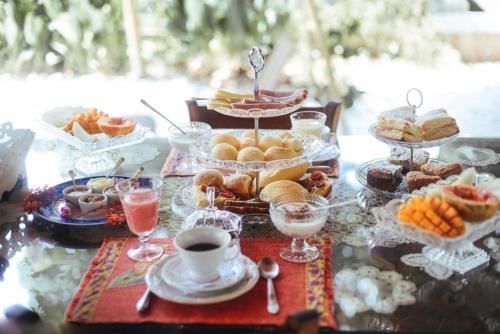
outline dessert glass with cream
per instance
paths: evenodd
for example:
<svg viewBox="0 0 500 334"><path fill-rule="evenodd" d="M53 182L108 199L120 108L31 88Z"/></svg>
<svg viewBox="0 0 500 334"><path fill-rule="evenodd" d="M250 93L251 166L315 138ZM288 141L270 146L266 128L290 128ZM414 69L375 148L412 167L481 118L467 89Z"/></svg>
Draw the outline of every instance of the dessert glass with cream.
<svg viewBox="0 0 500 334"><path fill-rule="evenodd" d="M290 116L292 126L292 131L297 134L305 136L315 136L319 138L321 137L326 120L326 114L320 112L314 111L302 111L294 113Z"/></svg>
<svg viewBox="0 0 500 334"><path fill-rule="evenodd" d="M211 132L211 125L201 122L188 122L178 124L178 126L184 133L181 132L177 127L173 126L168 128L168 138L171 146L184 155L183 163L180 164L177 168L178 171L193 172L197 172L205 167L199 165L196 160L191 154L191 147L193 143L209 136Z"/></svg>
<svg viewBox="0 0 500 334"><path fill-rule="evenodd" d="M291 245L281 249L280 256L287 261L298 263L305 263L315 260L319 255L318 249L314 246L307 243L304 238L313 235L320 231L324 226L328 217L328 210L322 208L328 205L328 201L323 197L315 194L293 193L288 193L275 198L270 204L270 214L272 222L279 231L285 235L293 238Z"/></svg>

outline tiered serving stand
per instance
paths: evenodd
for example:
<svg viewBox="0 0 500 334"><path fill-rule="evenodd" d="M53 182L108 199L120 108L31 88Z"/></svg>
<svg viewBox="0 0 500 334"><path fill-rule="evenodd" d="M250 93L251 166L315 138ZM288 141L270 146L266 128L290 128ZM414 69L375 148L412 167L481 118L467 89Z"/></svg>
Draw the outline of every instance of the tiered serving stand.
<svg viewBox="0 0 500 334"><path fill-rule="evenodd" d="M376 132L377 124L372 124L368 129L371 135L380 141L392 147L397 147L409 149L410 154L409 159L409 169L412 169L414 154L414 150L427 148L438 147L457 138L460 132L458 132L451 136L435 140L418 142L407 142L389 139L378 135ZM384 158L370 161L360 166L356 172L356 178L363 186L377 193L389 198L397 198L409 193L408 192L408 188L405 180L400 184L397 190L393 192L383 191L370 186L367 181L367 175L368 169L375 167L385 160ZM416 110L423 104L423 97L421 92L416 88L412 88L407 92L406 101L413 111L414 119L416 115ZM410 103L410 97L412 92L417 92L420 101L416 104ZM441 161L434 159L430 159L429 163L439 164Z"/></svg>
<svg viewBox="0 0 500 334"><path fill-rule="evenodd" d="M402 182L398 189L394 192L381 191L369 186L367 182L367 173L368 169L377 165L386 159L376 159L360 166L356 172L356 177L361 184L379 194L393 199L386 204L372 209L379 227L386 233L393 233L407 242L417 242L426 246L422 249L422 256L432 263L457 273L463 274L488 262L490 258L485 251L477 247L473 243L490 233L500 226L500 213L479 224L466 223L466 232L461 236L453 238L444 238L433 233L399 221L398 216L399 207L416 195L425 195L434 188L447 184L451 184L457 181L458 176L452 176L447 179L420 189L409 194L406 182ZM369 127L369 131L376 139L390 146L408 148L410 152L410 169L413 162L414 149L438 147L457 138L459 133L437 140L414 143L398 141L385 138L376 134L376 124ZM423 100L421 92L414 88L407 92L407 101L415 115L416 109L422 105ZM487 174L477 174L476 183L492 180L494 176ZM410 92L416 92L420 98L418 105L410 103ZM438 160L431 159L429 163L442 163ZM404 263L411 265L402 259Z"/></svg>
<svg viewBox="0 0 500 334"><path fill-rule="evenodd" d="M206 138L193 144L191 151L194 157L201 161L208 167L217 168L232 171L255 172L256 189L255 200L259 200L259 185L260 173L265 170L274 170L293 167L306 162L310 162L323 148L323 143L319 138L312 136L304 136L292 135L301 142L304 148L303 153L298 156L291 159L286 159L270 161L256 161L244 162L229 160L222 160L211 158L210 138ZM262 118L276 117L289 114L299 109L303 104L299 104L280 109L248 109L216 108L215 111L225 115L241 118L254 118L255 142L258 143L260 135L271 135L276 133L276 130L263 130L259 129L259 120ZM253 47L248 54L249 62L254 71L254 95L257 100L259 90L258 85L258 73L264 68L264 60L261 52L259 48ZM178 214L184 215L190 212L193 208L186 205L186 201L191 201L189 194L190 185L188 185L174 196L173 203L173 210ZM237 137L241 137L244 131L239 129L238 131L227 132Z"/></svg>

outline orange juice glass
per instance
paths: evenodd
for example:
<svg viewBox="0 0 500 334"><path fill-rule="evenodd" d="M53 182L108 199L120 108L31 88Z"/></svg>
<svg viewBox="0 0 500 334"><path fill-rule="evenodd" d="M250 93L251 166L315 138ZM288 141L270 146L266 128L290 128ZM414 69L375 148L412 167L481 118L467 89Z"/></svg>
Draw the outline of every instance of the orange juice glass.
<svg viewBox="0 0 500 334"><path fill-rule="evenodd" d="M151 261L160 257L164 250L159 246L153 244L147 243L147 239L154 230L158 223L159 217L159 206L162 184L161 178L139 178L121 181L116 186L125 214L128 226L131 231L139 237L140 243L137 247L130 248L126 254L135 261Z"/></svg>

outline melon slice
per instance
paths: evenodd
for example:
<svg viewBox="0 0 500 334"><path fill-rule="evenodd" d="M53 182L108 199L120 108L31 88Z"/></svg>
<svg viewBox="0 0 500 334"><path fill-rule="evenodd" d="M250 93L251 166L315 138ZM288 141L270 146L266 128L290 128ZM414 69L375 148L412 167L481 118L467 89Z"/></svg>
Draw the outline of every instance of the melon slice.
<svg viewBox="0 0 500 334"><path fill-rule="evenodd" d="M496 213L499 203L499 198L492 193L470 185L460 185L456 184L441 187L441 192L443 199L457 209L464 219L470 222L481 222L491 217Z"/></svg>

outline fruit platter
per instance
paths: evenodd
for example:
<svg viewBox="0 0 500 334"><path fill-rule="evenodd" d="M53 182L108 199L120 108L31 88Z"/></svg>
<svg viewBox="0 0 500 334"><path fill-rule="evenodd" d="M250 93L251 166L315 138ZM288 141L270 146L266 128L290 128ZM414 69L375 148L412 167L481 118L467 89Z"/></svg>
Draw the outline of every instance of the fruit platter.
<svg viewBox="0 0 500 334"><path fill-rule="evenodd" d="M44 112L41 117L41 122L45 130L51 133L68 144L86 153L96 153L118 148L143 142L146 129L138 124L135 119L109 115L105 112L95 108L73 107L59 107Z"/></svg>
<svg viewBox="0 0 500 334"><path fill-rule="evenodd" d="M489 260L489 256L482 250L476 247L472 243L490 233L500 226L500 180L488 174L476 174L474 168L466 169L460 176L453 176L442 182L429 185L399 199L393 199L384 206L372 210L380 227L393 232L403 237L425 245L423 252L429 259L446 267L462 273L466 272Z"/></svg>

